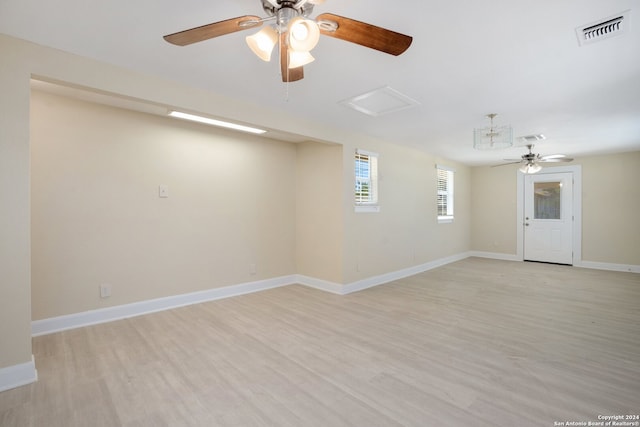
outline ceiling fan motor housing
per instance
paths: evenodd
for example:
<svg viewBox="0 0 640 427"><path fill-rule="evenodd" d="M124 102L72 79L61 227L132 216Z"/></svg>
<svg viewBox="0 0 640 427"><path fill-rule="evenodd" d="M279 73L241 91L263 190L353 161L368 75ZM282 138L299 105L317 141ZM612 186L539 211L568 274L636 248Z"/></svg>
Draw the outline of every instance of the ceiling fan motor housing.
<svg viewBox="0 0 640 427"><path fill-rule="evenodd" d="M282 32L286 31L288 25L291 20L300 15L296 9L289 7L283 7L277 11L276 15L278 20L276 20L278 29Z"/></svg>
<svg viewBox="0 0 640 427"><path fill-rule="evenodd" d="M312 13L314 5L310 3L306 2L299 7L295 7L300 1L276 0L278 1L262 0L263 9L268 16L276 16L278 20L278 25L286 25L291 18L298 16L308 17ZM284 19L285 15L288 20L281 22L281 12Z"/></svg>

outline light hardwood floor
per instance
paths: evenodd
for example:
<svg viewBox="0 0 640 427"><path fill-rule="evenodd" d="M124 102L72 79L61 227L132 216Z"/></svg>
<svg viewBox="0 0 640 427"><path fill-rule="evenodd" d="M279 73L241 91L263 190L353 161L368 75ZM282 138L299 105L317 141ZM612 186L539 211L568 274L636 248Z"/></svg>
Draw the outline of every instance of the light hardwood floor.
<svg viewBox="0 0 640 427"><path fill-rule="evenodd" d="M640 414L640 274L608 272L562 266L471 258L353 295L338 296L297 285L35 338L33 342L39 382L0 394L0 426L324 426L554 426L554 422L598 421L598 415Z"/></svg>

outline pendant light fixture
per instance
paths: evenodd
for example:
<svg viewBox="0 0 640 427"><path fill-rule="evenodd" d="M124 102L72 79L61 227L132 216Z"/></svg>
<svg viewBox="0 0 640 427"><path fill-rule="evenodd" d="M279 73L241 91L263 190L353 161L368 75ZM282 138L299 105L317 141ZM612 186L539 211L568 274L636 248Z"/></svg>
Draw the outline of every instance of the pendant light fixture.
<svg viewBox="0 0 640 427"><path fill-rule="evenodd" d="M513 146L513 131L511 126L494 126L493 120L497 115L497 113L491 113L486 115L490 120L490 126L478 129L474 129L474 148L480 150L487 150L505 148Z"/></svg>

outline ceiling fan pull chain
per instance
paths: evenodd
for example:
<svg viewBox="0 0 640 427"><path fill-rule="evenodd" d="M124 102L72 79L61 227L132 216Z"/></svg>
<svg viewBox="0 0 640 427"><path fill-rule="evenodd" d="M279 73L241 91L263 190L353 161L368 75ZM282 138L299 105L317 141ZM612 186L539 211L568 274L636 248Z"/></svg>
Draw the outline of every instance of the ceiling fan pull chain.
<svg viewBox="0 0 640 427"><path fill-rule="evenodd" d="M287 54L286 57L286 71L282 71L282 66L280 66L280 74L283 75L282 79L285 84L285 102L289 102L289 84L290 78L289 59ZM282 58L282 54L283 44L287 41L280 35L278 45L279 53L278 57Z"/></svg>
<svg viewBox="0 0 640 427"><path fill-rule="evenodd" d="M289 84L291 80L291 70L289 66L290 64L290 56L287 51L286 59L287 63L286 69L287 77L285 84L285 102L289 102Z"/></svg>

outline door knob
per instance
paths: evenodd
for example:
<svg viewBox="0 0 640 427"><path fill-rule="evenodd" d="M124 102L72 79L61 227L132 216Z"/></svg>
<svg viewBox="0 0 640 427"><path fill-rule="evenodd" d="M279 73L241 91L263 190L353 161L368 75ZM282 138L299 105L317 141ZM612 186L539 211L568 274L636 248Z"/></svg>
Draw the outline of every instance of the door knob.
<svg viewBox="0 0 640 427"><path fill-rule="evenodd" d="M529 226L529 223L526 223L523 225L528 226Z"/></svg>

